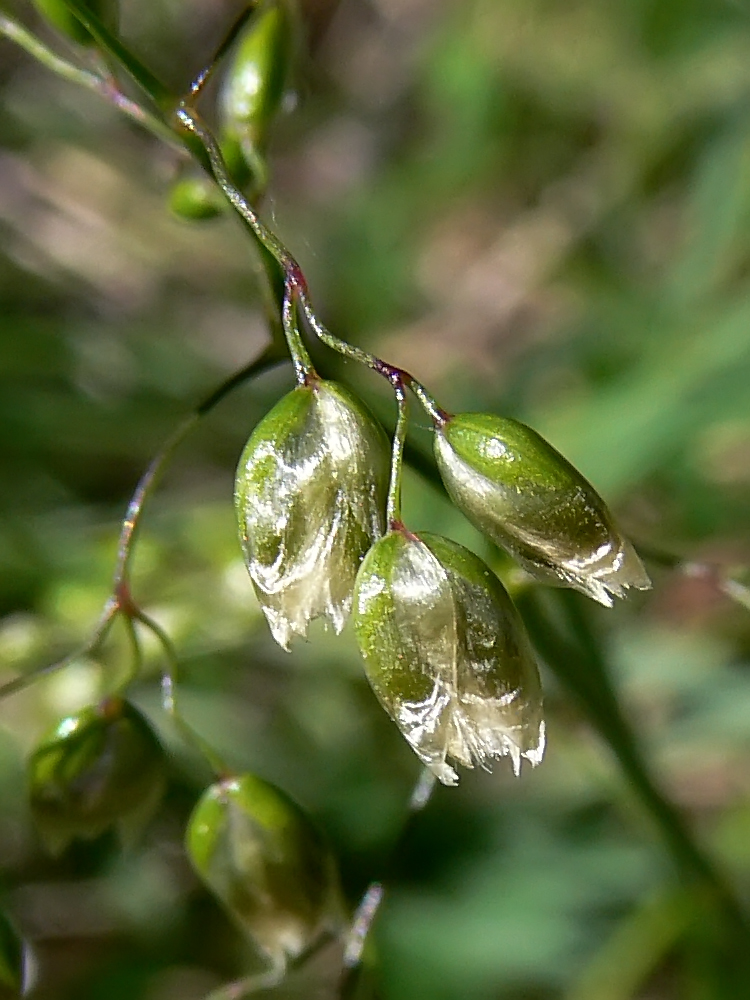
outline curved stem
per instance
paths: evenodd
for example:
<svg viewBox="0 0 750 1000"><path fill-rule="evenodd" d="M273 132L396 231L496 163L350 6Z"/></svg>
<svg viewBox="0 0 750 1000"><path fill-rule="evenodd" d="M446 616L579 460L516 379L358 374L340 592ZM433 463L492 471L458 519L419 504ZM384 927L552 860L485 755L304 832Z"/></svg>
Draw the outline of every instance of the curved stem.
<svg viewBox="0 0 750 1000"><path fill-rule="evenodd" d="M265 370L276 365L282 360L276 347L272 344L256 359L232 375L200 403L195 409L174 431L151 461L139 481L129 503L122 525L118 542L118 552L114 575L114 585L115 591L128 579L133 555L134 541L143 511L144 503L153 491L159 479L178 447L203 416L207 414L237 386Z"/></svg>
<svg viewBox="0 0 750 1000"><path fill-rule="evenodd" d="M718 563L685 559L678 555L647 544L637 543L636 549L643 558L665 568L680 571L684 576L707 579L718 591L745 609L750 611L750 587L729 574L723 566ZM734 572L746 572L747 568L734 566Z"/></svg>
<svg viewBox="0 0 750 1000"><path fill-rule="evenodd" d="M175 116L182 127L197 138L205 151L214 177L230 204L249 226L258 241L268 250L283 269L287 283L292 288L305 288L305 280L299 265L278 237L262 223L256 212L233 182L227 170L223 156L216 140L212 133L203 123L198 113L183 100L179 104L175 112Z"/></svg>
<svg viewBox="0 0 750 1000"><path fill-rule="evenodd" d="M149 464L139 481L129 503L120 531L113 581L113 589L87 642L61 659L15 678L0 686L0 701L26 688L36 681L59 671L81 657L94 655L104 641L117 615L121 613L127 618L138 617L139 610L130 597L128 583L136 536L146 501L153 491L162 473L177 448L203 416L207 414L235 388L250 378L280 363L284 358L276 344L272 344L257 358L233 374L212 391L176 429Z"/></svg>
<svg viewBox="0 0 750 1000"><path fill-rule="evenodd" d="M233 44L237 37L262 0L252 0L244 8L234 22L216 51L211 61L197 76L193 81L189 89L189 95L194 99L198 98L210 78L215 68L221 61Z"/></svg>
<svg viewBox="0 0 750 1000"><path fill-rule="evenodd" d="M386 516L389 527L401 522L401 500L403 469L403 455L408 423L408 403L403 384L399 379L394 386L398 410L397 420L393 438L389 487L387 501L387 512Z"/></svg>
<svg viewBox="0 0 750 1000"><path fill-rule="evenodd" d="M316 376L310 356L302 340L297 323L295 289L285 282L284 295L282 306L282 322L285 338L293 363L298 384L305 384Z"/></svg>
<svg viewBox="0 0 750 1000"><path fill-rule="evenodd" d="M98 621L89 639L86 643L56 662L31 671L13 679L0 687L0 701L24 689L43 677L49 676L66 667L78 659L95 654L105 639L120 609L119 601L115 596L111 596L106 603Z"/></svg>
<svg viewBox="0 0 750 1000"><path fill-rule="evenodd" d="M143 665L143 655L141 645L133 617L129 614L124 614L123 617L127 635L131 648L132 657L130 670L124 679L118 686L117 692L120 694L124 693L128 686L140 676Z"/></svg>
<svg viewBox="0 0 750 1000"><path fill-rule="evenodd" d="M300 267L281 241L261 221L257 213L233 182L216 139L208 128L204 125L197 112L182 101L177 108L176 116L181 125L199 140L207 155L212 174L228 201L249 227L258 241L281 267L284 277L282 320L285 337L296 370L298 381L303 382L315 376L311 360L299 334L296 319L296 304L306 289L305 280Z"/></svg>
<svg viewBox="0 0 750 1000"><path fill-rule="evenodd" d="M53 51L44 43L14 19L0 12L0 34L15 43L48 69L60 77L96 93L123 113L163 141L176 148L183 148L174 132L161 120L124 94L113 77L101 75L73 64Z"/></svg>
<svg viewBox="0 0 750 1000"><path fill-rule="evenodd" d="M203 123L195 110L182 100L176 111L176 116L182 127L198 139L206 152L213 176L231 205L249 227L262 247L275 259L284 274L285 302L298 303L315 335L327 346L348 358L364 365L392 382L396 379L412 391L436 425L441 425L451 416L442 409L429 391L408 372L386 362L372 354L350 344L331 334L319 320L312 307L306 280L299 264L284 244L260 219L257 213L231 179L218 144L212 133ZM304 372L310 360L299 339L290 339L289 332L291 327L285 324L289 348L299 372Z"/></svg>
<svg viewBox="0 0 750 1000"><path fill-rule="evenodd" d="M415 816L428 804L437 785L437 779L427 767L423 768L410 796L405 817L397 838L391 849L382 880L374 880L369 884L358 905L345 942L342 979L340 985L340 1000L352 1000L357 989L362 968L361 961L367 940L383 900L385 892L385 885L398 852L399 847L408 831Z"/></svg>
<svg viewBox="0 0 750 1000"><path fill-rule="evenodd" d="M116 60L119 65L123 68L150 98L158 108L165 112L170 110L174 100L168 88L138 59L123 44L118 37L108 29L84 0L62 0L65 4L96 40L102 49Z"/></svg>
<svg viewBox="0 0 750 1000"><path fill-rule="evenodd" d="M257 213L232 181L217 142L196 111L184 100L179 103L174 115L184 131L181 144L176 135L163 121L123 94L114 77L104 77L78 67L61 58L13 19L0 14L0 33L13 40L55 73L98 93L110 103L164 141L194 155L210 172L232 206L251 230L261 246L282 271L283 290L281 305L283 330L299 382L303 383L316 374L298 329L295 309L299 305L316 336L331 349L366 366L391 381L397 375L404 386L410 389L436 425L440 426L451 416L442 409L427 388L409 373L334 336L320 321L313 310L304 275L297 261L278 237L262 223ZM121 45L79 0L65 0L84 25L135 79L161 108L167 108L170 99L166 88ZM253 5L243 11L228 34L210 65L200 73L191 86L188 97L193 100L198 97L218 60L225 54L253 10ZM264 266L272 284L276 284L266 259ZM176 447L181 438L178 430L171 446ZM197 139L197 147L190 139Z"/></svg>
<svg viewBox="0 0 750 1000"><path fill-rule="evenodd" d="M344 341L332 334L319 320L312 307L306 287L299 292L300 303L306 318L316 336L330 348L348 358L366 366L395 384L396 379L405 387L410 389L436 425L440 426L450 418L450 414L441 407L426 387L407 371L384 361L376 356Z"/></svg>
<svg viewBox="0 0 750 1000"><path fill-rule="evenodd" d="M185 739L202 754L217 777L222 778L229 776L232 772L210 744L200 736L192 726L187 722L178 709L176 697L176 684L178 669L178 659L173 645L164 629L152 618L140 609L133 607L130 612L130 616L151 631L161 644L165 658L166 666L162 674L162 705L165 711L173 720Z"/></svg>

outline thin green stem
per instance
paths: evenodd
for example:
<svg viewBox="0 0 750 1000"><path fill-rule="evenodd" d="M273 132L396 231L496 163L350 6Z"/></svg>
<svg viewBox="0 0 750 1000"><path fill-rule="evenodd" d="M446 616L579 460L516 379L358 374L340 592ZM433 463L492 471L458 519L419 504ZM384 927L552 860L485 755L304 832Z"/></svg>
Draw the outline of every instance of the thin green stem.
<svg viewBox="0 0 750 1000"><path fill-rule="evenodd" d="M119 600L113 596L106 602L96 626L87 642L58 661L28 672L13 679L0 687L0 701L26 688L36 681L55 673L79 659L94 655L106 638L119 610Z"/></svg>
<svg viewBox="0 0 750 1000"><path fill-rule="evenodd" d="M189 90L190 97L194 100L198 98L211 76L215 68L227 53L253 13L263 0L255 0L247 4L245 8L238 16L216 51L211 61L198 75L193 81Z"/></svg>
<svg viewBox="0 0 750 1000"><path fill-rule="evenodd" d="M231 205L249 227L260 244L272 257L283 271L284 279L282 310L282 323L287 345L295 367L298 381L302 383L316 376L308 351L304 345L297 326L296 304L305 288L305 280L299 265L280 240L262 222L257 213L234 183L228 171L218 143L213 135L200 118L197 112L184 101L179 104L176 114L178 121L187 131L198 139L206 152L213 177Z"/></svg>
<svg viewBox="0 0 750 1000"><path fill-rule="evenodd" d="M123 619L125 626L127 635L131 648L131 667L124 679L118 686L118 693L122 694L127 688L132 683L140 676L143 666L143 654L141 645L133 617L128 614L123 614Z"/></svg>
<svg viewBox="0 0 750 1000"><path fill-rule="evenodd" d="M40 63L60 77L92 90L99 90L100 79L96 74L75 65L53 52L39 39L14 19L0 12L0 34L16 44L23 49Z"/></svg>
<svg viewBox="0 0 750 1000"><path fill-rule="evenodd" d="M177 448L199 421L239 385L282 361L283 355L276 344L271 344L261 355L246 366L234 373L207 396L170 436L149 465L139 481L129 503L121 526L113 582L113 589L87 642L61 659L15 678L0 687L0 701L24 689L40 679L63 669L79 658L95 654L105 639L117 615L121 612L126 619L138 616L138 609L130 597L129 578L136 536L145 503L154 490L162 473Z"/></svg>
<svg viewBox="0 0 750 1000"><path fill-rule="evenodd" d="M178 447L200 419L195 411L187 417L169 437L158 453L154 457L141 477L129 502L126 514L122 522L118 544L118 552L114 575L114 583L115 589L128 579L134 550L134 541L140 522L145 501L155 488L156 484Z"/></svg>
<svg viewBox="0 0 750 1000"><path fill-rule="evenodd" d="M391 365L374 355L350 344L331 333L320 321L315 313L306 286L299 293L300 305L311 328L320 341L333 350L348 358L366 366L395 384L395 380L399 380L406 388L410 389L436 425L441 426L450 416L437 402L434 396L409 372L396 366Z"/></svg>
<svg viewBox="0 0 750 1000"><path fill-rule="evenodd" d="M257 213L234 183L228 171L218 144L195 110L182 100L176 112L177 119L184 128L199 140L207 155L213 176L231 205L249 227L259 242L278 264L284 275L284 304L290 315L293 306L298 303L315 335L327 346L350 359L364 365L392 382L398 378L404 386L410 389L436 424L441 425L450 415L440 407L430 392L409 373L331 334L318 318L312 306L305 277L299 264L284 244L260 219ZM304 377L306 370L312 373L309 357L299 338L296 325L285 321L285 332L300 380Z"/></svg>
<svg viewBox="0 0 750 1000"><path fill-rule="evenodd" d="M340 983L339 1000L351 1000L356 993L362 969L362 957L368 937L381 906L385 893L385 885L389 878L400 848L415 816L427 806L436 787L437 779L427 767L423 768L410 796L404 821L395 842L390 850L383 879L372 881L368 886L357 907L345 941L342 979Z"/></svg>
<svg viewBox="0 0 750 1000"><path fill-rule="evenodd" d="M160 643L164 654L166 666L162 674L162 705L164 710L172 719L186 741L201 753L218 778L224 778L231 774L230 770L215 750L184 718L178 708L176 694L176 685L178 670L178 659L173 645L166 632L154 619L138 608L133 608L130 613L134 619L150 630Z"/></svg>
<svg viewBox="0 0 750 1000"><path fill-rule="evenodd" d="M184 100L179 103L175 115L180 125L199 140L206 154L215 180L232 206L248 225L257 239L272 255L282 268L288 284L304 286L304 278L297 262L276 235L262 223L257 213L233 182L216 139L202 121L196 110L188 106Z"/></svg>
<svg viewBox="0 0 750 1000"><path fill-rule="evenodd" d="M114 575L115 592L129 577L134 548L134 541L140 522L145 502L153 492L163 472L179 446L200 420L240 384L274 366L282 360L276 347L272 343L260 356L228 378L197 406L174 431L151 461L139 481L128 505L127 511L122 523L118 545L118 552Z"/></svg>
<svg viewBox="0 0 750 1000"><path fill-rule="evenodd" d="M689 577L702 578L710 582L719 592L747 610L750 610L750 588L728 573L721 564L702 561L687 560L680 556L647 544L637 544L636 548L643 558L665 568L676 570ZM733 567L735 572L746 572L746 567Z"/></svg>
<svg viewBox="0 0 750 1000"><path fill-rule="evenodd" d="M96 93L120 111L163 141L176 148L183 148L173 130L160 119L123 94L114 78L110 75L104 76L73 64L53 51L48 46L11 17L0 13L0 35L4 36L22 48L39 62L58 76L62 78Z"/></svg>
<svg viewBox="0 0 750 1000"><path fill-rule="evenodd" d="M257 213L231 179L216 139L186 100L180 101L175 115L185 133L180 144L175 133L161 120L123 94L114 77L104 77L78 67L58 56L13 19L0 14L0 31L57 74L96 92L124 113L170 145L185 149L207 167L229 202L250 229L265 252L264 267L272 285L277 284L269 265L268 256L277 264L281 272L283 285L280 300L283 331L299 382L303 383L316 375L299 330L297 314L299 306L316 336L331 349L368 367L391 381L396 376L411 390L436 425L441 425L449 416L427 389L407 371L388 364L381 359L336 337L322 324L313 310L304 275L298 263L282 242L260 219ZM80 0L64 0L71 9L107 52L125 68L161 108L166 109L172 102L167 90L85 7ZM230 46L253 10L252 5L242 13L231 29L211 64L198 75L189 92L190 100L198 97L217 62ZM196 149L191 137L199 142ZM181 438L176 431L177 445Z"/></svg>
<svg viewBox="0 0 750 1000"><path fill-rule="evenodd" d="M122 43L102 22L91 9L84 0L62 0L96 40L104 51L113 57L151 99L158 108L168 113L174 105L174 97L166 86L142 63Z"/></svg>
<svg viewBox="0 0 750 1000"><path fill-rule="evenodd" d="M311 359L300 334L298 327L295 290L286 286L282 306L282 324L287 346L291 356L298 384L305 384L316 376Z"/></svg>
<svg viewBox="0 0 750 1000"><path fill-rule="evenodd" d="M399 380L394 386L398 410L396 425L392 445L390 477L387 501L387 522L390 527L401 522L401 503L403 468L403 455L407 432L408 420L408 401L403 384Z"/></svg>

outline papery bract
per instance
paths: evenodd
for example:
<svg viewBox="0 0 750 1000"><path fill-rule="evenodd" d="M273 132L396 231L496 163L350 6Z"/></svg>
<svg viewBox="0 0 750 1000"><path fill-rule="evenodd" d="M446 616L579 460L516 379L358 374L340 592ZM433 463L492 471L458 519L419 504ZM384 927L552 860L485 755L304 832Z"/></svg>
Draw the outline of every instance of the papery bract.
<svg viewBox="0 0 750 1000"><path fill-rule="evenodd" d="M187 852L196 872L277 968L283 968L288 958L298 957L327 930L339 930L343 919L338 877L333 855L318 830L300 807L275 786L251 774L224 779L208 788L193 810L186 833Z"/></svg>
<svg viewBox="0 0 750 1000"><path fill-rule="evenodd" d="M29 762L29 788L31 812L41 836L53 852L62 849L74 837L93 838L115 825L125 837L140 827L148 818L160 799L165 783L165 760L162 747L146 719L134 706L119 698L108 698L98 706L88 708L61 721L53 732L33 753Z"/></svg>
<svg viewBox="0 0 750 1000"><path fill-rule="evenodd" d="M575 468L534 430L515 420L489 414L465 413L448 418L435 432L435 454L448 495L476 527L509 552L532 576L545 582L572 587L607 606L612 606L613 596L624 597L627 588L650 589L651 583L631 543L620 534L602 498Z"/></svg>
<svg viewBox="0 0 750 1000"><path fill-rule="evenodd" d="M545 747L540 683L534 655L521 620L501 582L481 560L462 546L439 536L425 533L417 537L399 528L376 543L366 557L357 578L353 619L368 678L376 695L417 755L444 784L455 784L459 777L446 760L447 755L466 767L486 766L489 758L510 755L515 773L519 773L522 757L539 764Z"/></svg>
<svg viewBox="0 0 750 1000"><path fill-rule="evenodd" d="M349 614L355 577L364 554L383 531L388 462L387 443L383 431L362 404L345 389L334 383L314 380L310 385L298 387L284 397L256 427L239 462L235 494L240 533L248 571L276 642L286 649L295 634L306 637L309 621L325 615L339 633Z"/></svg>

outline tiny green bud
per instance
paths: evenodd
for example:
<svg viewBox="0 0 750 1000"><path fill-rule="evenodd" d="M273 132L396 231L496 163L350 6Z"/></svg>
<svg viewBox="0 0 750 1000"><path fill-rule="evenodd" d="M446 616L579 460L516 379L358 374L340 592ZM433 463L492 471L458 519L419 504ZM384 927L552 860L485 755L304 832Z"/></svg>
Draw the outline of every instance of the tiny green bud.
<svg viewBox="0 0 750 1000"><path fill-rule="evenodd" d="M271 0L249 21L241 36L233 59L226 75L221 96L222 135L238 139L252 171L257 169L259 154L265 146L269 127L281 104L287 82L292 54L293 33L289 12L283 0Z"/></svg>
<svg viewBox="0 0 750 1000"><path fill-rule="evenodd" d="M29 783L31 812L41 835L52 851L62 850L74 837L93 838L115 825L124 836L138 828L146 821L162 794L165 778L165 763L162 747L146 719L134 706L119 698L109 698L97 706L88 708L61 721L53 732L32 755L29 764Z"/></svg>
<svg viewBox="0 0 750 1000"><path fill-rule="evenodd" d="M196 873L277 967L284 967L288 958L298 957L326 931L340 928L342 916L338 878L333 855L316 827L299 806L275 786L249 773L210 785L194 808L186 833L186 849Z"/></svg>
<svg viewBox="0 0 750 1000"><path fill-rule="evenodd" d="M447 755L466 767L485 766L488 758L510 755L516 775L524 757L534 766L542 760L544 748L541 689L535 658L521 619L501 583L486 565L470 551L445 538L430 534L413 535L398 527L375 544L364 559L356 581L353 620L368 679L379 700L420 759L446 785L456 784L458 776L445 759Z"/></svg>
<svg viewBox="0 0 750 1000"><path fill-rule="evenodd" d="M34 5L47 21L73 41L79 44L89 46L98 44L94 38L63 0L33 0ZM112 31L116 30L119 18L119 5L118 0L83 0L84 6Z"/></svg>
<svg viewBox="0 0 750 1000"><path fill-rule="evenodd" d="M216 217L224 211L227 203L213 181L203 176L189 176L178 179L172 186L169 198L169 207L176 216L190 221L211 219Z"/></svg>
<svg viewBox="0 0 750 1000"><path fill-rule="evenodd" d="M339 634L349 614L356 572L368 548L383 532L388 473L388 448L384 432L360 401L336 383L315 380L288 393L257 426L247 443L238 467L235 495L240 534L247 567L260 603L276 641L286 650L295 634L305 637L311 620L325 615Z"/></svg>
<svg viewBox="0 0 750 1000"><path fill-rule="evenodd" d="M603 500L581 474L538 433L518 421L489 414L465 413L448 418L435 432L435 453L442 477L450 497L476 527L505 549L534 577L542 581L573 588L611 608L614 596L624 598L627 588L650 589L651 583L631 543L620 534Z"/></svg>

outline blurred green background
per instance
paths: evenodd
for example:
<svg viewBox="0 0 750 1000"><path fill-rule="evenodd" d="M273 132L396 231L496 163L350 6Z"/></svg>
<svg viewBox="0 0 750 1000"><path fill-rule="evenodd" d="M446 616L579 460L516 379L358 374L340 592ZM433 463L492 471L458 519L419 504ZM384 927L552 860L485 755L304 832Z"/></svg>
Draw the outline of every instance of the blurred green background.
<svg viewBox="0 0 750 1000"><path fill-rule="evenodd" d="M732 571L750 563L750 7L744 0L304 0L306 51L271 149L271 186L262 211L302 262L320 313L333 331L416 373L448 410L496 410L532 423L599 488L637 543ZM545 764L515 781L504 761L490 774L465 772L401 833L418 762L369 692L350 633L337 640L321 630L286 655L269 638L240 558L231 499L234 467L249 430L293 380L287 366L235 391L182 447L148 513L136 555L134 594L172 635L180 655L183 711L235 768L249 768L280 784L315 816L334 843L352 904L373 877L388 875L388 893L374 933L372 989L385 1000L737 1000L750 993L726 984L724 946L709 907L702 910L648 811L578 701L545 669L549 742ZM178 157L89 94L59 80L9 43L0 40L0 635L1 681L52 661L82 642L108 593L119 520L140 472L174 426L213 386L260 351L267 335L251 243L233 218L192 225L171 217L166 204ZM146 674L132 692L171 748L170 792L141 841L124 852L107 836L48 858L28 821L23 759L58 718L102 695L128 667L126 636L116 632L99 660L81 660L0 705L0 903L36 948L39 1000L199 1000L252 961L238 932L191 874L180 846L186 817L210 774L164 720L158 701L159 650L147 644ZM721 592L716 575L650 565L655 587L610 611L579 601L657 782L742 899L750 889L750 613ZM121 34L176 92L207 59L242 4L225 0L124 1ZM407 523L451 535L505 571L509 568L425 480L411 472L404 497ZM393 425L388 389L367 373L328 356L327 363ZM12 11L62 52L66 46L18 0ZM429 449L427 421L415 412L414 443ZM330 988L307 983L294 996L332 996Z"/></svg>

